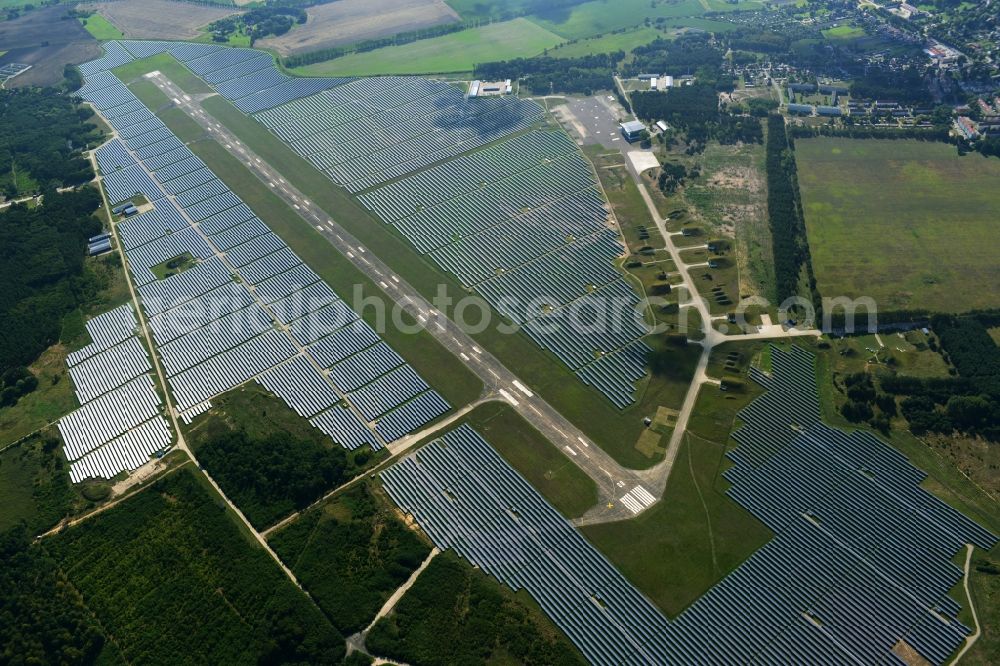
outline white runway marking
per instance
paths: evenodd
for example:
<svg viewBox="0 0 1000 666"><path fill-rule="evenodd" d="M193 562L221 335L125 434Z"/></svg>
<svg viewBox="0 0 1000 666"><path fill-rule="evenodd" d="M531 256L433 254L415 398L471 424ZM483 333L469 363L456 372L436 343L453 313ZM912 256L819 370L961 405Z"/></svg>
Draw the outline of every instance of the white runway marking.
<svg viewBox="0 0 1000 666"><path fill-rule="evenodd" d="M533 397L534 394L526 387L516 379L512 383L514 387L524 394L529 398Z"/></svg>
<svg viewBox="0 0 1000 666"><path fill-rule="evenodd" d="M507 400L511 404L516 407L519 405L519 402L509 393L504 389L499 389L499 392L503 398Z"/></svg>

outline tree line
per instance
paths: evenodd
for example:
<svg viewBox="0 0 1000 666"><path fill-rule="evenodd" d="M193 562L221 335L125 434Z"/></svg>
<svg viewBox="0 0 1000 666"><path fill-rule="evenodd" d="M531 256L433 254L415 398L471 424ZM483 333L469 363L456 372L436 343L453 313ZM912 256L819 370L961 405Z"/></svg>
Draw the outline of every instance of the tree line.
<svg viewBox="0 0 1000 666"><path fill-rule="evenodd" d="M618 61L626 56L622 50L615 53L584 56L577 58L557 58L542 56L484 63L476 65L473 74L475 78L485 80L503 80L508 78L520 80L520 86L533 94L572 93L589 95L598 90L615 90L612 72Z"/></svg>
<svg viewBox="0 0 1000 666"><path fill-rule="evenodd" d="M43 204L33 209L17 204L0 214L0 245L3 255L3 269L0 273L0 318L4 323L0 335L0 366L4 387L0 395L0 402L11 404L36 386L23 368L33 362L45 349L59 340L63 319L93 297L101 286L93 275L85 270L84 257L87 239L101 230L101 223L92 215L102 201L96 189L88 187L64 193L49 191L43 195Z"/></svg>
<svg viewBox="0 0 1000 666"><path fill-rule="evenodd" d="M820 301L812 271L805 226L798 194L797 178L793 145L786 131L784 118L775 114L767 118L767 137L765 149L765 165L767 177L767 201L775 270L776 295L779 302L799 294L800 278L804 268L808 277L812 299L817 307Z"/></svg>

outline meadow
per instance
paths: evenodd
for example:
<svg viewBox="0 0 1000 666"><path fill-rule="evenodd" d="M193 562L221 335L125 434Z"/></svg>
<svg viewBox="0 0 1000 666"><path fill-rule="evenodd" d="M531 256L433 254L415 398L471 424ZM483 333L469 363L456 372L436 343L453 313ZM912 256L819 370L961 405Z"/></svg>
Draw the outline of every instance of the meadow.
<svg viewBox="0 0 1000 666"><path fill-rule="evenodd" d="M996 239L996 216L988 212L1000 210L1000 161L973 154L958 156L954 146L933 142L816 138L796 141L798 175L812 260L819 290L825 296L873 297L881 310L926 309L941 312L957 312L998 306L1000 299L994 288L1000 278L1000 259L991 251Z"/></svg>
<svg viewBox="0 0 1000 666"><path fill-rule="evenodd" d="M524 18L518 18L513 20L460 31L441 36L349 55L295 69L294 73L311 76L347 76L470 72L477 63L539 55L546 49L554 47L564 41L561 37Z"/></svg>

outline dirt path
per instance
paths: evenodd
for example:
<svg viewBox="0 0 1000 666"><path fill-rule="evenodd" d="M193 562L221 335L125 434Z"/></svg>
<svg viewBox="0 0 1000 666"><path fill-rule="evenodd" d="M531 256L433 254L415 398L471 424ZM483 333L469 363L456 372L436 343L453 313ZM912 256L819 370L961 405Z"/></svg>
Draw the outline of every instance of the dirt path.
<svg viewBox="0 0 1000 666"><path fill-rule="evenodd" d="M968 635L965 640L965 644L951 662L952 665L957 664L979 638L981 634L980 622L978 616L969 586L969 580L971 565L971 560L974 549L973 544L966 544L966 557L965 561L963 586L966 594L968 606L973 617L974 625L974 632Z"/></svg>

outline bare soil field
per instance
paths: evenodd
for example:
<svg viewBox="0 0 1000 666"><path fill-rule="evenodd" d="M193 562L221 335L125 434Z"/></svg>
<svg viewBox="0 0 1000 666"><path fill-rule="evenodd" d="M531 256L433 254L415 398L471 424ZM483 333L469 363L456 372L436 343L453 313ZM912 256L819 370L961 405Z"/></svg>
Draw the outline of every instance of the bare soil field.
<svg viewBox="0 0 1000 666"><path fill-rule="evenodd" d="M10 88L19 87L56 85L62 80L64 66L69 63L78 64L100 56L101 52L98 43L76 19L64 18L68 12L66 6L54 6L29 12L16 20L0 22L0 45L6 52L0 59L0 65L15 62L33 65L31 69L8 82L5 86Z"/></svg>
<svg viewBox="0 0 1000 666"><path fill-rule="evenodd" d="M237 13L231 7L201 5L163 0L121 0L112 2L103 2L81 5L81 8L96 11L125 34L126 38L177 40L193 39L199 36L199 28L224 17Z"/></svg>
<svg viewBox="0 0 1000 666"><path fill-rule="evenodd" d="M442 0L340 0L307 8L308 19L305 25L298 26L285 35L258 40L256 46L273 49L284 56L347 44L369 39L383 37L403 31L414 30L459 20L458 15Z"/></svg>

